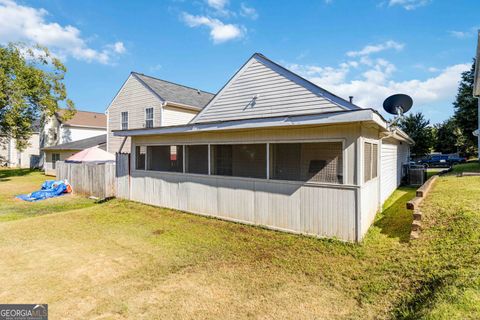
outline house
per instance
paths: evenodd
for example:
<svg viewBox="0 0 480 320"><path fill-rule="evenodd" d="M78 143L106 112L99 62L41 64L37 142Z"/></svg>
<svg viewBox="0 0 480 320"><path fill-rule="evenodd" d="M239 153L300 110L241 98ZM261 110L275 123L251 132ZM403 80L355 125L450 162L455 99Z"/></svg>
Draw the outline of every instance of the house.
<svg viewBox="0 0 480 320"><path fill-rule="evenodd" d="M32 125L32 129L33 133L29 139L27 148L25 150L21 151L17 149L15 139L11 138L5 137L0 138L0 165L9 167L30 168L36 168L39 166L40 156L39 142L40 126L40 122L38 121Z"/></svg>
<svg viewBox="0 0 480 320"><path fill-rule="evenodd" d="M40 149L72 142L88 138L106 134L107 130L106 114L101 113L77 110L74 116L68 120L63 120L62 116L65 112L62 110L53 116L43 119L43 124L40 135ZM41 155L41 162L42 166L46 162L44 152Z"/></svg>
<svg viewBox="0 0 480 320"><path fill-rule="evenodd" d="M85 149L94 147L98 147L101 149L106 150L106 141L107 137L106 134L96 136L76 141L43 148L42 149L45 155L44 171L46 175L56 175L56 161L62 161L79 152Z"/></svg>
<svg viewBox="0 0 480 320"><path fill-rule="evenodd" d="M107 149L110 153L123 152L128 152L130 149L130 139L121 137L113 136L112 130L123 130L177 125L187 123L211 100L214 95L208 92L163 80L148 76L136 72L132 72L113 99L106 111L108 126L107 145Z"/></svg>
<svg viewBox="0 0 480 320"><path fill-rule="evenodd" d="M372 223L376 213L388 197L399 185L404 174L403 165L408 162L410 145L414 142L398 128L391 128L378 112L372 109L363 109L319 87L260 54L254 54L235 74L220 91L188 124L139 128L126 128L113 130L114 137L131 138L131 160L128 172L117 172L120 176L129 175L129 199L141 202L244 223L264 226L273 229L322 237L336 238L348 241L360 241Z"/></svg>
<svg viewBox="0 0 480 320"><path fill-rule="evenodd" d="M478 32L477 42L476 61L474 78L474 82L473 93L474 97L477 97L478 107L478 129L474 131L473 135L477 136L478 140L478 159L480 162L480 64L480 29Z"/></svg>

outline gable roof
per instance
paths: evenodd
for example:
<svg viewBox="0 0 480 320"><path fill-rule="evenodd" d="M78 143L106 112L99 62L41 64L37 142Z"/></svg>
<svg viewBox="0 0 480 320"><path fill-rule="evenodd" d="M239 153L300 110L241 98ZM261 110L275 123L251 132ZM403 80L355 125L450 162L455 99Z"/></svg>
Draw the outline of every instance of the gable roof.
<svg viewBox="0 0 480 320"><path fill-rule="evenodd" d="M84 150L84 149L105 144L106 144L107 137L105 133L104 135L101 135L93 137L75 141L71 142L43 148L42 150L49 151L74 150Z"/></svg>
<svg viewBox="0 0 480 320"><path fill-rule="evenodd" d="M76 126L86 127L99 128L106 128L106 115L102 113L93 112L87 111L83 111L77 110L75 114L71 119L64 121L61 120L61 116L67 111L61 109L58 113L60 122L65 125Z"/></svg>
<svg viewBox="0 0 480 320"><path fill-rule="evenodd" d="M171 102L192 107L198 110L200 110L213 98L214 94L208 92L182 85L148 76L140 73L132 72L131 74L163 101Z"/></svg>
<svg viewBox="0 0 480 320"><path fill-rule="evenodd" d="M208 104L190 123L241 119L296 115L361 109L361 108L345 100L318 86L258 53L254 53L250 58L234 75Z"/></svg>

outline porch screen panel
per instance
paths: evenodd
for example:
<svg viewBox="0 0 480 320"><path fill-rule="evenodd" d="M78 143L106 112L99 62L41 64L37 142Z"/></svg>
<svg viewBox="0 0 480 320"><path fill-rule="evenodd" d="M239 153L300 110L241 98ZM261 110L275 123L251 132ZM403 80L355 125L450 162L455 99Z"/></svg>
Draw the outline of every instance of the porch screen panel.
<svg viewBox="0 0 480 320"><path fill-rule="evenodd" d="M145 170L145 163L146 147L144 146L136 146L135 151L135 168L138 170Z"/></svg>
<svg viewBox="0 0 480 320"><path fill-rule="evenodd" d="M266 144L234 144L230 145L211 145L212 155L212 173L215 175L231 176L257 178L266 178Z"/></svg>
<svg viewBox="0 0 480 320"><path fill-rule="evenodd" d="M189 173L202 174L208 174L208 145L187 145L186 148L186 165L185 172Z"/></svg>
<svg viewBox="0 0 480 320"><path fill-rule="evenodd" d="M147 146L147 170L158 171L183 172L183 146L179 145L175 145L171 146Z"/></svg>
<svg viewBox="0 0 480 320"><path fill-rule="evenodd" d="M341 142L320 142L318 143L276 143L270 144L270 179L283 180L302 181L332 183L343 184L343 148Z"/></svg>

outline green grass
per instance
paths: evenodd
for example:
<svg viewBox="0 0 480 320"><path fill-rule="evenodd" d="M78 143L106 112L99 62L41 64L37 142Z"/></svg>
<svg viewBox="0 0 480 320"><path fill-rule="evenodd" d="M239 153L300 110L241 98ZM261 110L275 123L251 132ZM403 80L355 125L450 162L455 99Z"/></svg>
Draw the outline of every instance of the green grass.
<svg viewBox="0 0 480 320"><path fill-rule="evenodd" d="M471 161L469 162L464 164L454 165L453 168L452 172L456 174L458 173L465 172L480 172L480 163L477 161Z"/></svg>
<svg viewBox="0 0 480 320"><path fill-rule="evenodd" d="M8 205L16 220L0 222L0 248L5 259L0 259L0 300L4 303L39 301L48 303L52 318L194 318L223 319L227 318L348 319L480 319L480 201L480 177L458 178L452 174L440 177L422 207L425 229L418 240L409 242L411 212L405 209L405 204L414 194L414 188L400 188L389 199L361 244L351 244L281 233L126 201L113 200L99 205L78 197L54 199L32 204L12 201ZM19 191L26 192L43 181L44 177L39 172L16 176L11 174L6 182L0 182L0 213L4 201L11 199Z"/></svg>
<svg viewBox="0 0 480 320"><path fill-rule="evenodd" d="M46 180L51 180L53 177L46 177L40 172L27 169L0 169L0 222L5 221L17 220L29 217L35 217L40 215L77 209L88 207L94 204L93 200L69 195L49 200L32 203L25 202L15 198L15 195L30 193L34 191L39 190L42 184Z"/></svg>

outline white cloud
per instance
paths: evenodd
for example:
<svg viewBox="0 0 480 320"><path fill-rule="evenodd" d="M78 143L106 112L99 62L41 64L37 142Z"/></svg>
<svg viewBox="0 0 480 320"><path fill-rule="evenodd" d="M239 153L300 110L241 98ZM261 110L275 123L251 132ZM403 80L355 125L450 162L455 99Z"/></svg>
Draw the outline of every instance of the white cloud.
<svg viewBox="0 0 480 320"><path fill-rule="evenodd" d="M221 43L232 40L242 38L245 34L246 30L244 27L232 24L226 24L221 21L220 20L204 16L197 16L186 13L183 13L182 16L183 21L190 27L194 27L205 26L210 29L210 36L214 43Z"/></svg>
<svg viewBox="0 0 480 320"><path fill-rule="evenodd" d="M470 29L463 31L457 31L454 30L452 31L447 32L452 36L459 39L464 39L471 38L477 34L479 28L477 27L471 27Z"/></svg>
<svg viewBox="0 0 480 320"><path fill-rule="evenodd" d="M383 43L375 45L368 45L366 46L362 49L358 51L351 51L347 52L347 56L352 57L363 56L367 56L371 54L376 53L390 49L393 49L398 51L403 49L404 48L404 44L391 40L390 40Z"/></svg>
<svg viewBox="0 0 480 320"><path fill-rule="evenodd" d="M248 7L246 4L242 3L241 4L240 15L247 17L253 20L256 20L258 17L259 16L255 8L251 7Z"/></svg>
<svg viewBox="0 0 480 320"><path fill-rule="evenodd" d="M20 5L12 0L0 0L0 42L2 43L23 41L30 44L35 43L48 47L53 54L61 58L65 58L69 56L79 60L84 60L89 62L94 61L106 64L110 63L115 54L120 54L125 52L125 48L122 42L118 42L114 44L105 46L103 50L98 50L90 48L85 40L81 37L80 30L70 25L64 26L54 22L47 22L45 18L48 14L47 10Z"/></svg>
<svg viewBox="0 0 480 320"><path fill-rule="evenodd" d="M407 10L413 10L418 8L424 6L428 5L431 1L432 0L389 0L389 6L395 6L397 5L402 7Z"/></svg>
<svg viewBox="0 0 480 320"><path fill-rule="evenodd" d="M114 52L119 53L117 54L122 54L126 52L126 49L123 43L124 42L116 42L115 44L114 42L113 48Z"/></svg>
<svg viewBox="0 0 480 320"><path fill-rule="evenodd" d="M354 96L357 105L367 108L375 108L380 109L385 98L394 93L405 93L412 96L416 106L453 100L463 71L469 70L471 64L458 64L450 66L441 70L439 74L424 80L415 79L400 81L396 81L392 79L392 75L396 69L394 65L387 61L382 59L376 59L371 66L360 63L361 67L365 67L367 69L360 73L358 78L347 79L354 67L351 63L342 63L336 68L328 67L293 65L289 68L320 86L346 99L350 96Z"/></svg>
<svg viewBox="0 0 480 320"><path fill-rule="evenodd" d="M226 5L228 4L228 0L207 0L207 4L211 7L215 9L220 11L224 10Z"/></svg>

